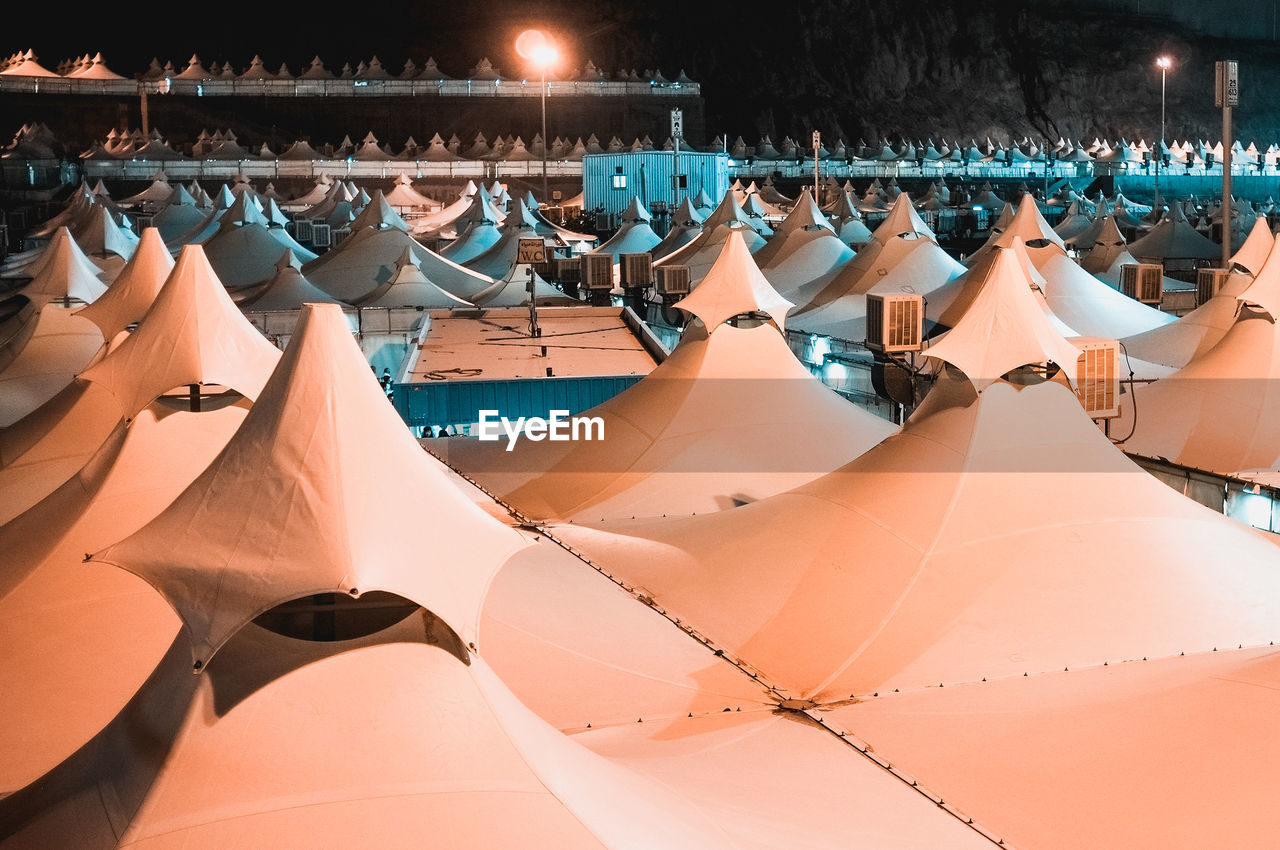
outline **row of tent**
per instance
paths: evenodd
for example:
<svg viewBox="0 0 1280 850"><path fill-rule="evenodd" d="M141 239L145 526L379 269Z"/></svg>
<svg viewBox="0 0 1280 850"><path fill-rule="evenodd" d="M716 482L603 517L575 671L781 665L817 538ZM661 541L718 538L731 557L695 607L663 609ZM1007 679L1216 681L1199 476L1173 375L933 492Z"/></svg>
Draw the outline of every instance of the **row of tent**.
<svg viewBox="0 0 1280 850"><path fill-rule="evenodd" d="M156 128L144 135L141 130L119 131L112 129L105 138L78 154L83 159L167 161L185 159L306 161L328 159L351 159L359 161L405 161L450 162L482 160L499 161L541 161L544 152L541 135L537 133L527 145L522 137L497 134L491 142L480 132L466 148L455 133L446 141L436 132L424 146L410 136L400 150L396 150L370 132L357 144L347 135L337 145L327 143L315 148L308 140L298 140L277 153L265 143L255 149L242 147L232 130L201 131L187 152L180 151L171 146ZM636 138L628 145L614 135L606 146L592 133L587 140L556 137L546 152L548 158L559 161L581 161L587 154L651 151L655 149L649 137Z"/></svg>
<svg viewBox="0 0 1280 850"><path fill-rule="evenodd" d="M163 64L153 58L148 68L140 74L129 77L147 81L170 79L202 81L213 80L319 80L323 79L448 81L456 78L442 72L434 59L429 57L421 68L409 58L398 73L387 70L375 54L368 61L360 60L354 69L348 61L337 73L328 69L318 55L296 75L283 63L276 71L268 70L260 56L255 55L248 65L238 72L232 64L215 62L207 67L194 53L180 70L170 61ZM123 80L127 78L107 68L101 53L62 60L52 72L41 65L32 50L16 52L0 62L0 75L36 77L61 77L71 79ZM646 82L657 85L694 83L682 71L673 79L666 78L660 70L647 69L641 74L634 69L618 71L611 77L589 60L583 68L561 76L548 68L547 79L552 80L595 82L611 80L622 82ZM477 81L492 81L504 79L502 73L483 57L462 79Z"/></svg>
<svg viewBox="0 0 1280 850"><path fill-rule="evenodd" d="M6 733L23 735L3 773L0 844L104 846L163 837L190 842L290 840L385 844L427 828L446 842L475 846L509 843L508 822L533 846L886 846L1054 846L1064 836L1093 845L1203 846L1223 836L1243 846L1264 845L1278 824L1256 797L1276 789L1265 722L1276 705L1280 554L1255 532L1176 493L1129 461L1086 416L1074 395L1077 322L1114 320L1122 305L1078 273L1029 196L950 281L930 291L931 339L917 365L933 386L900 430L839 399L797 362L782 333L802 325L805 281L778 268L835 247L829 221L806 192L766 240L730 192L702 223L715 257L678 308L689 320L671 356L635 386L594 411L605 418L606 442L493 444L456 438L423 442L511 509L511 518L413 446L376 385L336 305L312 305L282 358L244 323L199 245L187 245L167 273L139 259L100 296L148 289L116 336L46 404L0 432L2 627L24 636L0 668ZM1224 333L1179 370L1213 368L1215 381L1252 376L1275 347L1280 254L1270 233L1256 224L1208 318L1142 317L1168 343L1216 322ZM1169 367L1144 393L1136 435L1180 432L1193 448L1280 449L1265 395L1222 401L1211 384L1200 401ZM421 617L341 645L291 643L250 622L257 613L318 592L358 598L377 589L422 605ZM903 197L859 251L868 278L923 281L937 242ZM197 385L236 391L202 414L154 401L170 388ZM1152 414L1157 391L1182 394L1183 418ZM94 309L45 304L73 320Z"/></svg>

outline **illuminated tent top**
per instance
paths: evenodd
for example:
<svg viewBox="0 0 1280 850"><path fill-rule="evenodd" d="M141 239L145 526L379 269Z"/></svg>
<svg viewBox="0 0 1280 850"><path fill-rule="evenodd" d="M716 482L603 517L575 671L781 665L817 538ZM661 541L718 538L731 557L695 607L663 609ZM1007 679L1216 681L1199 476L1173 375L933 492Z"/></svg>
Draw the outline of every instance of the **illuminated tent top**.
<svg viewBox="0 0 1280 850"><path fill-rule="evenodd" d="M504 561L529 541L492 519L453 486L438 463L422 452L384 396L337 305L307 305L289 347L245 420L222 454L160 515L141 530L97 554L94 560L120 565L148 580L170 601L186 624L196 662L205 662L232 635L261 612L292 599L325 591L355 595L380 588L416 601L449 624L466 643L474 642L480 607L489 581ZM171 546L181 540L182 557L174 559ZM425 532L434 542L426 552L420 543Z"/></svg>
<svg viewBox="0 0 1280 850"><path fill-rule="evenodd" d="M92 321L100 328L105 339L110 340L130 325L140 321L153 304L174 264L173 258L166 247L157 228L148 226L144 231L132 256L104 294L80 312L82 316Z"/></svg>
<svg viewBox="0 0 1280 850"><path fill-rule="evenodd" d="M1003 375L1023 365L1053 361L1074 377L1074 367L1080 351L1053 326L1031 291L1031 281L1017 251L1012 248L1001 248L975 298L952 328L924 350L929 357L952 364L969 377L980 391Z"/></svg>
<svg viewBox="0 0 1280 850"><path fill-rule="evenodd" d="M177 262L138 329L108 355L81 375L84 380L105 385L115 394L126 417L134 415L161 394L176 387L194 384L214 384L229 387L252 399L257 396L280 352L235 307L199 246L184 246Z"/></svg>

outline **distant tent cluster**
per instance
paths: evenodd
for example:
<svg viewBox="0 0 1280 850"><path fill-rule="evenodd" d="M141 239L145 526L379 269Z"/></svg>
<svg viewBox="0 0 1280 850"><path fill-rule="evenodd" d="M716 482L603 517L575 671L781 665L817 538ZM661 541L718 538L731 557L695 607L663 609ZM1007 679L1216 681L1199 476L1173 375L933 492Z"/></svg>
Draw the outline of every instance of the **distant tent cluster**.
<svg viewBox="0 0 1280 850"><path fill-rule="evenodd" d="M134 77L143 81L158 81L166 79L201 81L224 80L389 80L450 81L456 79L483 81L502 80L503 74L485 57L465 73L452 76L442 71L432 57L419 66L411 57L397 70L387 69L376 55L352 65L347 61L336 71L330 70L318 55L295 72L284 62L277 68L268 68L259 54L239 70L230 62L213 62L207 65L195 54L177 66L171 61L163 63L153 57L148 68ZM0 74L16 76L79 78L105 80L122 80L127 78L108 69L100 53L63 60L52 71L42 66L33 51L14 53L0 63ZM610 75L588 60L583 67L561 75L549 70L548 79L587 82L615 81L624 82L641 82L657 85L693 85L683 70L670 80L657 69L634 70L622 69Z"/></svg>
<svg viewBox="0 0 1280 850"><path fill-rule="evenodd" d="M83 160L134 160L159 161L182 159L205 160L269 160L302 161L332 159L377 162L535 161L543 158L544 148L541 136L537 134L528 143L520 136L495 134L491 140L482 133L465 143L454 133L447 141L437 132L423 145L411 135L398 150L369 132L357 143L348 134L340 142L314 145L308 140L298 140L280 150L274 150L266 143L245 148L231 129L202 130L187 150L178 150L169 144L159 130L154 128L146 135L139 129L124 131L111 129L105 138L79 154ZM628 145L615 135L605 144L593 133L586 140L555 137L546 152L547 159L558 161L581 161L587 154L651 151L656 148L650 137L636 138ZM664 149L671 150L675 144L669 139Z"/></svg>

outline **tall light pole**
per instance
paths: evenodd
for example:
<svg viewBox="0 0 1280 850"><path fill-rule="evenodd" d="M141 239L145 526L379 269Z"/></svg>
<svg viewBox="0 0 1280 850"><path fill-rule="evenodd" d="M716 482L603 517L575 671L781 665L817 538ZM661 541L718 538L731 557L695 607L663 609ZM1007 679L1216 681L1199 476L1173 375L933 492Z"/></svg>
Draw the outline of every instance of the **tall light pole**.
<svg viewBox="0 0 1280 850"><path fill-rule="evenodd" d="M1171 59L1167 56L1159 56L1155 62L1161 71L1161 131L1156 153L1155 186L1155 202L1158 207L1161 203L1159 185L1160 170L1163 158L1163 151L1165 147L1165 115L1166 93L1166 74L1171 65Z"/></svg>
<svg viewBox="0 0 1280 850"><path fill-rule="evenodd" d="M519 55L533 63L540 73L541 128L542 146L542 204L550 204L550 197L548 187L548 150L546 98L547 90L547 70L558 60L558 52L553 42L548 35L540 30L526 30L519 35L516 42L516 48Z"/></svg>

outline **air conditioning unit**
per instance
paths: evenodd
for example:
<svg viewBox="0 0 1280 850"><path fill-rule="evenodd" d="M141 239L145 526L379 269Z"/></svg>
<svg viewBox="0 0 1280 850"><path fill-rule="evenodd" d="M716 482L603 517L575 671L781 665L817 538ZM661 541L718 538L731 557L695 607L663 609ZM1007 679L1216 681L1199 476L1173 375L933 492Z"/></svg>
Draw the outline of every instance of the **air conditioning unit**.
<svg viewBox="0 0 1280 850"><path fill-rule="evenodd" d="M649 253L628 253L619 255L620 284L625 288L646 288L652 284L654 279L652 257Z"/></svg>
<svg viewBox="0 0 1280 850"><path fill-rule="evenodd" d="M292 234L297 242L304 244L308 244L312 243L313 237L313 223L305 219L300 219L290 222L294 229Z"/></svg>
<svg viewBox="0 0 1280 850"><path fill-rule="evenodd" d="M1076 393L1086 413L1093 419L1105 419L1119 417L1120 389L1119 377L1120 344L1117 340L1089 337L1074 337L1070 339L1080 351L1076 366Z"/></svg>
<svg viewBox="0 0 1280 850"><path fill-rule="evenodd" d="M1159 264L1140 264L1122 264L1120 282L1124 294L1143 303L1158 305L1163 299L1163 267Z"/></svg>
<svg viewBox="0 0 1280 850"><path fill-rule="evenodd" d="M1205 303L1218 293L1232 273L1230 269L1208 268L1200 268L1197 272L1197 306Z"/></svg>
<svg viewBox="0 0 1280 850"><path fill-rule="evenodd" d="M571 283L575 284L581 282L581 260L577 258L555 258L554 263L554 279L562 283Z"/></svg>
<svg viewBox="0 0 1280 850"><path fill-rule="evenodd" d="M337 247L353 232L348 228L345 227L332 232L331 235L333 247Z"/></svg>
<svg viewBox="0 0 1280 850"><path fill-rule="evenodd" d="M866 295L867 336L866 343L869 350L884 353L918 351L922 350L924 307L923 296L916 294L873 294Z"/></svg>
<svg viewBox="0 0 1280 850"><path fill-rule="evenodd" d="M656 268L656 290L659 295L666 296L677 296L682 297L691 291L691 273L688 265L664 265Z"/></svg>
<svg viewBox="0 0 1280 850"><path fill-rule="evenodd" d="M602 291L608 291L614 287L613 268L613 256L609 254L586 254L581 257L581 282L587 290Z"/></svg>
<svg viewBox="0 0 1280 850"><path fill-rule="evenodd" d="M134 230L137 234L141 235L144 230L153 225L153 216L147 215L135 215L133 219Z"/></svg>
<svg viewBox="0 0 1280 850"><path fill-rule="evenodd" d="M600 231L607 231L613 229L612 215L610 213L602 212L596 214L595 221L595 230Z"/></svg>
<svg viewBox="0 0 1280 850"><path fill-rule="evenodd" d="M332 245L330 224L312 224L311 229L311 243L312 247L327 248Z"/></svg>

